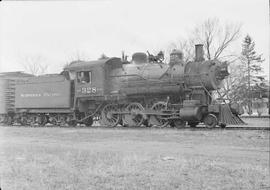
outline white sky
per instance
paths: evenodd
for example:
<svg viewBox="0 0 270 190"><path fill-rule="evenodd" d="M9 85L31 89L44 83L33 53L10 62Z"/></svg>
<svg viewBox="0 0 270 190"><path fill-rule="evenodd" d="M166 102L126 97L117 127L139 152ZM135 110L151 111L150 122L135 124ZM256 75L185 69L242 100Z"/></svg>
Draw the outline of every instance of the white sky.
<svg viewBox="0 0 270 190"><path fill-rule="evenodd" d="M129 55L137 51L156 51L160 49L166 50L169 43L177 41L181 38L187 38L191 29L208 18L218 17L221 22L229 22L242 23L242 35L238 42L234 44L233 48L237 51L241 52L241 42L247 33L256 41L256 51L263 54L265 61L263 65L265 73L269 77L269 8L268 0L185 0L187 1L173 0L128 1L120 0L94 0L90 1L16 1L0 2L0 71L11 71L24 70L21 63L25 57L38 56L42 56L44 63L49 64L49 72L60 72L64 64L68 61L72 60L78 53L82 58L91 59L96 59L103 53L109 56L121 56L122 49Z"/></svg>

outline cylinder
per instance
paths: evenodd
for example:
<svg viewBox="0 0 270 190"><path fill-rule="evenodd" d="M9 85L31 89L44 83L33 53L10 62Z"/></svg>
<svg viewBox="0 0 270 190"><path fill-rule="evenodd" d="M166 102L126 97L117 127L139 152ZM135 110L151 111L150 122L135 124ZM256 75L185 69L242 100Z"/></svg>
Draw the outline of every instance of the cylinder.
<svg viewBox="0 0 270 190"><path fill-rule="evenodd" d="M196 121L196 122L201 120L202 119L202 115L201 108L198 106L192 106L194 107L190 106L192 107L185 107L181 108L179 114L180 114L180 118L185 121Z"/></svg>
<svg viewBox="0 0 270 190"><path fill-rule="evenodd" d="M204 55L203 44L196 44L195 47L195 61L197 62L204 61Z"/></svg>

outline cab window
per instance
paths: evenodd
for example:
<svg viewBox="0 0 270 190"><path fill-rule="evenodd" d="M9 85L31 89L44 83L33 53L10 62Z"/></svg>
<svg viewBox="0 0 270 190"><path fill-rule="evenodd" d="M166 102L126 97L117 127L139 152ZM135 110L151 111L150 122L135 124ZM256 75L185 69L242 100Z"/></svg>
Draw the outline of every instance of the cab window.
<svg viewBox="0 0 270 190"><path fill-rule="evenodd" d="M92 73L91 71L80 71L82 72L77 72L77 82L80 83L91 83Z"/></svg>
<svg viewBox="0 0 270 190"><path fill-rule="evenodd" d="M69 71L69 76L70 80L75 80L76 74L77 73L73 71Z"/></svg>

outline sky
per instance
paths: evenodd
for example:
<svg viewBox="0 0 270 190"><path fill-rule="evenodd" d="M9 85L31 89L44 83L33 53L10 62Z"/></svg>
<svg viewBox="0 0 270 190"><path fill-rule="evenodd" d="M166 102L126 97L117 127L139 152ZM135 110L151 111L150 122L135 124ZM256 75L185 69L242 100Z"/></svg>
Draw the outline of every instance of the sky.
<svg viewBox="0 0 270 190"><path fill-rule="evenodd" d="M109 56L116 57L120 57L122 51L131 56L132 53L140 51L148 51L166 50L170 43L188 38L193 28L209 18L217 18L223 23L242 23L241 37L235 42L231 48L237 52L241 52L241 43L247 33L252 37L256 44L255 48L258 53L263 54L264 62L262 65L266 76L269 78L269 5L267 0L188 0L184 1L178 0L150 0L146 1L138 0L134 1L122 0L90 0L88 1L2 1L0 4L0 72L11 71L24 71L23 65L28 58L33 58L38 57L41 62L48 65L48 73L59 73L65 64L79 57L88 60L95 60L103 53Z"/></svg>

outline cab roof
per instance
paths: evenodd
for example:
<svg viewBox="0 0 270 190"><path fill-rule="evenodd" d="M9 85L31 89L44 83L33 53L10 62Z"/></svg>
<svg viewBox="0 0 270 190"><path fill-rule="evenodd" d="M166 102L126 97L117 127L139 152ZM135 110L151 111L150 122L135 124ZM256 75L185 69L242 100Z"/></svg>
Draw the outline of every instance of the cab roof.
<svg viewBox="0 0 270 190"><path fill-rule="evenodd" d="M109 64L117 65L122 63L120 58L112 57L114 58L108 58L92 61L74 61L69 64L69 65L64 68L64 70L82 70L87 69L92 67L103 66Z"/></svg>

